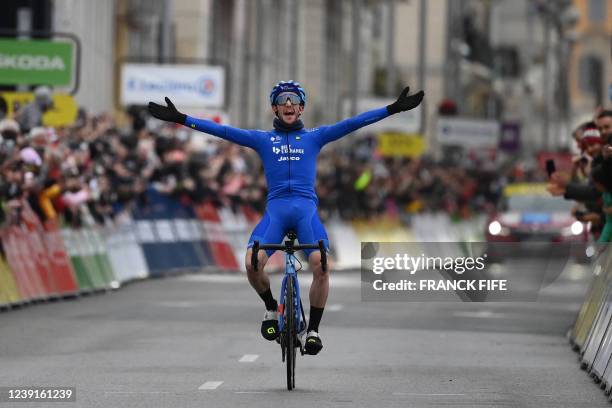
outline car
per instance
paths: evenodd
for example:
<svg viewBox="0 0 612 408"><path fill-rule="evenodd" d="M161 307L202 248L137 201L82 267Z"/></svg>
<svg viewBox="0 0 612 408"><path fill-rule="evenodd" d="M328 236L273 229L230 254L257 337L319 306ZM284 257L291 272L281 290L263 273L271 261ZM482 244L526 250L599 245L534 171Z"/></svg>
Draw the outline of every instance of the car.
<svg viewBox="0 0 612 408"><path fill-rule="evenodd" d="M588 225L575 219L571 213L574 202L558 197L551 196L546 190L546 183L517 183L508 185L504 188L502 202L499 211L489 217L485 225L485 236L488 243L488 252L498 258L515 255L517 250L523 251L538 248L552 249L551 243L568 243L577 249L572 250L572 256L577 257L582 256L589 241ZM498 245L494 243L521 243L521 245Z"/></svg>

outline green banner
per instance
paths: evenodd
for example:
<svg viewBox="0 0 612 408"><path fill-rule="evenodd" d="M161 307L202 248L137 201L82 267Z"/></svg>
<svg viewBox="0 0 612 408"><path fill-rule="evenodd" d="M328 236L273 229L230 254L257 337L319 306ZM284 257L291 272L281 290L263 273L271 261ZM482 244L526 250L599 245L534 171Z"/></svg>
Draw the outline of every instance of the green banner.
<svg viewBox="0 0 612 408"><path fill-rule="evenodd" d="M44 40L32 40L0 39L0 85L7 85L46 85L63 86L70 85L72 81L73 65L73 44L69 42L59 42Z"/></svg>

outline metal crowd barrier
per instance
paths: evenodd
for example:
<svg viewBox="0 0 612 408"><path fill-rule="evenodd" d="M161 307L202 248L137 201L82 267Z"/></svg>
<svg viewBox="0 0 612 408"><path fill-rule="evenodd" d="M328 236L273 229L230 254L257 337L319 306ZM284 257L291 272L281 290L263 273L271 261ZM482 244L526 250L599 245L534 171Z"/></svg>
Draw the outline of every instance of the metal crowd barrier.
<svg viewBox="0 0 612 408"><path fill-rule="evenodd" d="M568 333L569 340L573 347L579 354L580 366L590 374L598 385L609 395L612 389L612 366L611 362L612 356L612 251L610 247L600 248L601 251L592 266L593 277L575 323Z"/></svg>

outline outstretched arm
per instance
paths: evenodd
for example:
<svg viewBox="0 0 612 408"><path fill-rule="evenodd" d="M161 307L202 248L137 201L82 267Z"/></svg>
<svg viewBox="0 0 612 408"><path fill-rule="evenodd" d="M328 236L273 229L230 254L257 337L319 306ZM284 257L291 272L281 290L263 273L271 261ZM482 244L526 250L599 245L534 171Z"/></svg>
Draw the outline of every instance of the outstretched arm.
<svg viewBox="0 0 612 408"><path fill-rule="evenodd" d="M322 146L328 143L336 140L360 128L376 122L396 113L413 109L417 107L421 102L424 96L424 92L420 91L412 95L408 96L409 87L406 87L399 96L396 102L383 108L376 109L362 113L356 116L341 121L333 125L327 126L320 128L320 145Z"/></svg>
<svg viewBox="0 0 612 408"><path fill-rule="evenodd" d="M389 116L388 110L384 107L365 112L328 126L324 126L320 128L319 139L319 144L322 146L333 141L337 140L346 135L360 128L376 122Z"/></svg>
<svg viewBox="0 0 612 408"><path fill-rule="evenodd" d="M179 112L167 96L165 99L167 106L163 106L149 101L148 108L151 115L161 120L178 123L186 126L224 139L237 144L255 149L256 139L252 133L247 130L221 125L209 120L194 118Z"/></svg>

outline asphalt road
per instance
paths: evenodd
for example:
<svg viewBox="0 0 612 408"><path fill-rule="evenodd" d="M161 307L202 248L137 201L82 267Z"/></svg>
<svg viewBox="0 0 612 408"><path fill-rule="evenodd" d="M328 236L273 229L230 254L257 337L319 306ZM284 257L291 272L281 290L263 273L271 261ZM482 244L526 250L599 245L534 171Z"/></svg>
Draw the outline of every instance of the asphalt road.
<svg viewBox="0 0 612 408"><path fill-rule="evenodd" d="M258 330L264 308L242 275L189 275L132 283L115 292L84 297L75 300L37 305L0 314L0 386L39 385L77 387L77 403L0 403L0 407L66 406L71 407L277 407L281 406L314 407L609 407L604 395L577 365L577 355L571 351L563 334L572 323L585 292L589 273L578 267L571 267L541 293L539 302L491 303L448 303L362 302L359 273L333 273L331 294L321 327L324 348L320 355L297 357L296 390L287 392L279 347L262 339ZM309 275L301 274L301 286L309 286ZM280 276L275 274L273 290L276 294Z"/></svg>

